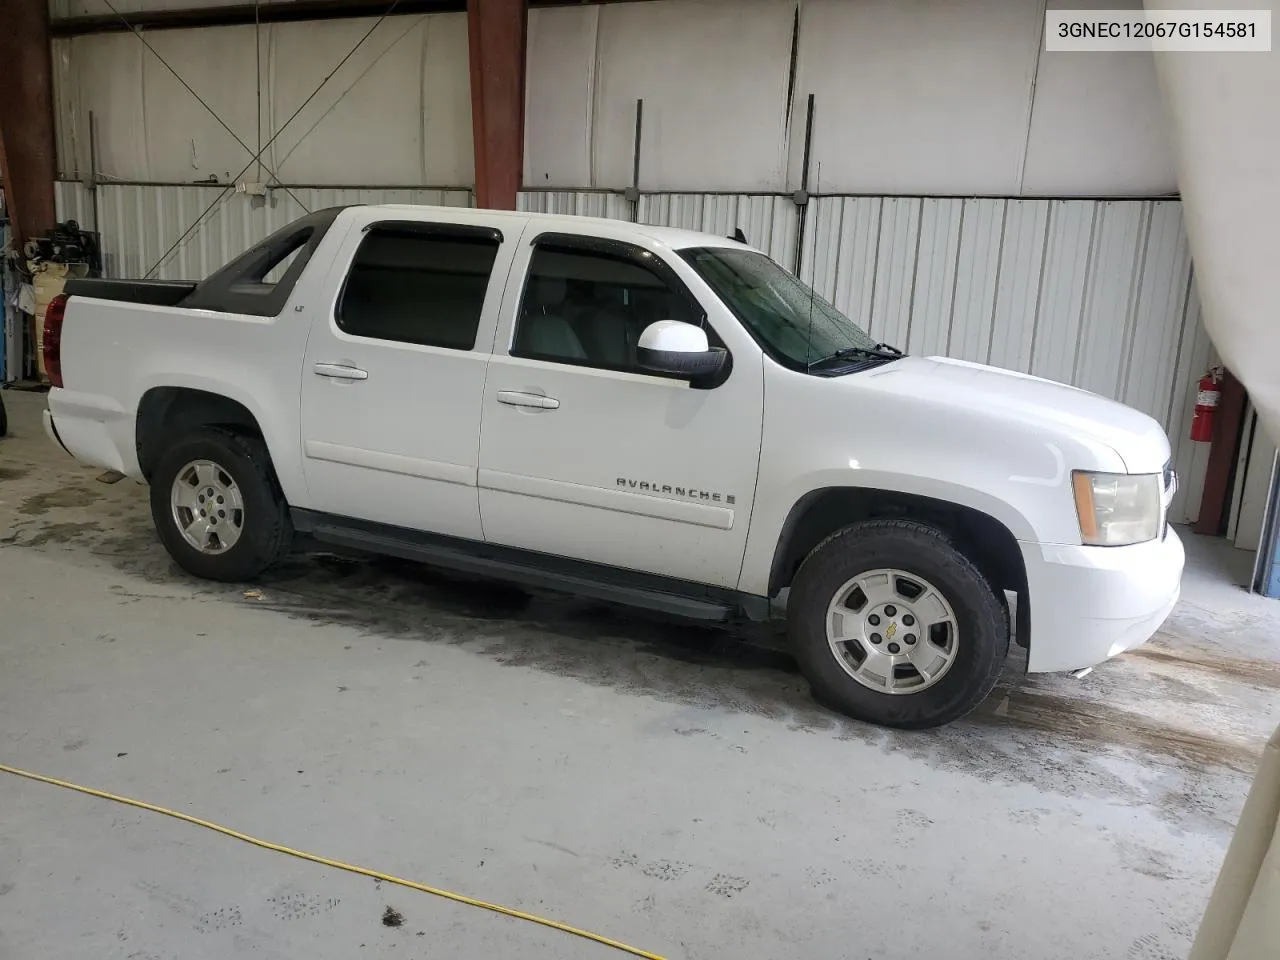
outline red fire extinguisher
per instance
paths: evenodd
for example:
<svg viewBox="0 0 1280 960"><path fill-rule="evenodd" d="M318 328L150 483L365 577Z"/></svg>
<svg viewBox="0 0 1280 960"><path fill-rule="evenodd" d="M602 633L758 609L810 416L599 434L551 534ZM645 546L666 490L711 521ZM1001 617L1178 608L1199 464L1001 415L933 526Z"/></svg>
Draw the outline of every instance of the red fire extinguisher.
<svg viewBox="0 0 1280 960"><path fill-rule="evenodd" d="M1189 438L1196 442L1211 442L1213 435L1215 413L1221 398L1221 389L1219 383L1222 373L1221 368L1213 368L1199 380L1193 419Z"/></svg>

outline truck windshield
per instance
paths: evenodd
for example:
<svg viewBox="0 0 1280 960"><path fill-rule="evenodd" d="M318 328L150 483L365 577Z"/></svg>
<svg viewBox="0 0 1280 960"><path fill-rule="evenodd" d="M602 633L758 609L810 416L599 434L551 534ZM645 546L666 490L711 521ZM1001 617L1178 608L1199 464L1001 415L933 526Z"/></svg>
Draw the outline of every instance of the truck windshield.
<svg viewBox="0 0 1280 960"><path fill-rule="evenodd" d="M841 365L893 358L897 351L879 344L849 318L770 258L755 251L724 247L682 249L680 253L774 359L795 370L810 370L817 366L829 368L838 361Z"/></svg>

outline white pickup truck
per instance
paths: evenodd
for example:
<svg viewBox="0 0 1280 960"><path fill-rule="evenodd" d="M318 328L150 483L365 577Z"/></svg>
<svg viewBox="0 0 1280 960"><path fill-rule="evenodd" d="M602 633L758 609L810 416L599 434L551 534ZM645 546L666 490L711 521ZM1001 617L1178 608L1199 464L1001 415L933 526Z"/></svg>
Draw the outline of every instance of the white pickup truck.
<svg viewBox="0 0 1280 960"><path fill-rule="evenodd" d="M1167 437L1152 418L1096 395L1045 380L960 361L904 355L874 339L761 252L725 237L598 219L449 208L362 206L320 211L293 223L198 284L75 279L48 311L43 344L51 382L45 428L74 458L148 481L156 531L177 564L201 578L248 580L289 551L296 531L322 541L701 619L767 615L770 600L786 590L790 642L816 697L837 710L881 724L919 729L957 719L989 695L1014 636L1032 671L1077 671L1147 641L1177 602L1184 552L1165 515L1175 486Z"/></svg>

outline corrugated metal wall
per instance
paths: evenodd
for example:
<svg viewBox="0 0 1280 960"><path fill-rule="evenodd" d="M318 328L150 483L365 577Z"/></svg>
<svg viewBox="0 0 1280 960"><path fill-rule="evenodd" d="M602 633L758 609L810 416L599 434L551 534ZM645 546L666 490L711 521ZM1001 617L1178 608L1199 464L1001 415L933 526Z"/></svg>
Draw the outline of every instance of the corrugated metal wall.
<svg viewBox="0 0 1280 960"><path fill-rule="evenodd" d="M473 194L466 190L319 188L274 189L266 199L243 196L223 187L176 186L100 185L97 190L97 207L102 223L95 222L93 194L82 183L65 181L57 184L58 218L76 220L83 226L95 225L102 237L104 272L110 277L135 278L149 274L156 279L197 280L205 277L256 242L309 211L340 205L394 203L470 206ZM178 244L180 237L200 218L202 223Z"/></svg>
<svg viewBox="0 0 1280 960"><path fill-rule="evenodd" d="M660 193L640 195L636 218L642 223L670 226L728 236L740 226L754 244L793 270L799 218L796 207L787 196L777 195ZM631 221L634 207L621 193L605 191L528 191L518 194L517 209L533 212L601 217Z"/></svg>
<svg viewBox="0 0 1280 960"><path fill-rule="evenodd" d="M642 194L634 214L642 222L730 235L741 226L750 242L793 270L799 245L802 277L878 338L916 353L954 356L1068 382L1132 405L1162 422L1174 443L1176 466L1183 480L1172 514L1177 521L1194 519L1199 509L1208 446L1187 441L1196 380L1207 366L1212 349L1200 315L1179 201L946 199L887 197L818 197L807 206L802 244L798 209L787 195ZM98 190L105 269L110 276L143 277L222 191L219 187L103 185ZM161 279L200 279L250 245L304 212L284 190L275 190L267 202L230 193L152 274ZM294 188L297 198L311 210L339 204L395 202L468 206L469 191ZM632 219L632 204L616 192L539 191L520 194L521 210ZM58 184L59 216L94 224L92 196L80 183Z"/></svg>

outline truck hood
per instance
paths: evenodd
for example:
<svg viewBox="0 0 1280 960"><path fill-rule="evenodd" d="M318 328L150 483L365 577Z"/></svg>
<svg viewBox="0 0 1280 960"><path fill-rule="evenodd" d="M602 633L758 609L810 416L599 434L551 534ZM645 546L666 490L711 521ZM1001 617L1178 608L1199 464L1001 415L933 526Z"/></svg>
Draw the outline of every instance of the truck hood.
<svg viewBox="0 0 1280 960"><path fill-rule="evenodd" d="M1162 427L1151 417L1125 405L1075 387L1018 372L944 357L905 357L870 373L876 389L903 394L918 400L934 401L951 407L983 410L986 415L1052 433L1063 433L1101 443L1113 449L1131 473L1160 473L1170 456L1170 445Z"/></svg>

